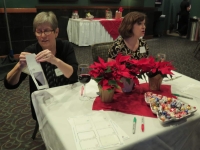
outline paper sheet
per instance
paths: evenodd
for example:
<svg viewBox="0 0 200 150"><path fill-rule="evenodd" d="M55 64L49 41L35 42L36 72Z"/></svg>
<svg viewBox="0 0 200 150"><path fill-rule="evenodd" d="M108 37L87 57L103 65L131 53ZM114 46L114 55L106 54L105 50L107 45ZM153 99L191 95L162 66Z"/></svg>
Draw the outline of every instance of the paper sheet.
<svg viewBox="0 0 200 150"><path fill-rule="evenodd" d="M70 118L68 120L72 128L74 136L76 146L77 150L95 150L118 146L123 145L124 142L123 139L127 139L129 138L127 134L115 123L104 113L102 112L98 112L96 113L92 113L91 115L87 115Z"/></svg>
<svg viewBox="0 0 200 150"><path fill-rule="evenodd" d="M27 67L23 68L22 72L26 73L26 74L30 75L30 73L28 67L26 66Z"/></svg>
<svg viewBox="0 0 200 150"><path fill-rule="evenodd" d="M29 54L27 55L26 56L26 60L29 72L38 90L43 89L49 88L49 86L45 76L42 68L40 63L36 62L35 56L37 55L33 54ZM38 81L40 82L37 82Z"/></svg>

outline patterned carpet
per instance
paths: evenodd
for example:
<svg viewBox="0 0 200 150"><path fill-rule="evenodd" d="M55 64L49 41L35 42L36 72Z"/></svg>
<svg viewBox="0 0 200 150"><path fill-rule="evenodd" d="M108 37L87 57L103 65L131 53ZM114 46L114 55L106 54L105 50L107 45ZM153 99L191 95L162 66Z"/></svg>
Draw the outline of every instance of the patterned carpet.
<svg viewBox="0 0 200 150"><path fill-rule="evenodd" d="M39 133L34 141L31 138L35 124L35 122L32 118L31 115L29 94L28 77L20 86L18 89L13 90L9 90L5 89L2 80L0 83L0 92L1 90L0 97L0 149L3 150L45 150L45 147L41 137Z"/></svg>
<svg viewBox="0 0 200 150"><path fill-rule="evenodd" d="M0 97L0 150L45 150L45 147L39 132L34 142L31 138L35 124L35 121L31 119L30 108L29 94L28 79L26 79L21 85L18 89L12 90L8 90L4 88L2 80L0 83L0 92L1 90ZM176 71L184 74L188 76L196 79L200 81L200 70L199 72L200 64L200 60L194 58L193 51L198 42L192 42L187 39L183 39L178 37L166 36L168 37L164 37L147 40L150 50L151 55L155 56L158 53L164 53L167 55L167 59L173 62L174 66L176 67ZM90 47L79 47L74 45L76 55L79 63L92 63L91 51Z"/></svg>

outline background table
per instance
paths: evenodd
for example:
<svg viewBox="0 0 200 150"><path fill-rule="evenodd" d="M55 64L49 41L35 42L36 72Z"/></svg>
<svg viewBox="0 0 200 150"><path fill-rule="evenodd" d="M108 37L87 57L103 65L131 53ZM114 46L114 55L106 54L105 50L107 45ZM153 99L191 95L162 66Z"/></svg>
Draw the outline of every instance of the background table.
<svg viewBox="0 0 200 150"><path fill-rule="evenodd" d="M127 114L118 112L110 111L105 111L113 121L114 121L129 135L130 139L126 140L124 145L120 147L108 148L108 150L112 149L135 150L153 150L157 149L162 150L196 150L200 148L200 129L199 131L200 123L200 99L199 101L200 96L198 91L200 90L200 82L186 76L177 73L174 74L177 76L181 75L182 77L171 81L165 82L163 80L163 84L168 84L172 85L172 92L180 93L180 89L189 90L193 85L194 89L193 100L188 99L180 98L181 100L190 104L197 107L198 111L194 113L194 115L176 122L173 122L165 125L161 125L157 118L145 117L145 132L141 132L141 116ZM67 119L71 117L77 116L85 114L92 113L92 108L93 100L87 101L80 101L79 99L81 84L77 83L78 84L58 87L34 92L32 95L32 99L36 113L39 123L40 132L41 134L47 149L52 150L75 150L76 148L71 127ZM87 93L95 97L98 90L97 84L92 80L86 86ZM136 133L132 135L132 122L134 116L136 116L138 120L136 126ZM146 81L141 80L142 83Z"/></svg>
<svg viewBox="0 0 200 150"><path fill-rule="evenodd" d="M69 41L79 46L87 46L98 43L106 42L110 42L117 38L118 34L118 28L121 22L121 19L95 19L91 20L81 19L72 19L70 18L68 23L67 30Z"/></svg>

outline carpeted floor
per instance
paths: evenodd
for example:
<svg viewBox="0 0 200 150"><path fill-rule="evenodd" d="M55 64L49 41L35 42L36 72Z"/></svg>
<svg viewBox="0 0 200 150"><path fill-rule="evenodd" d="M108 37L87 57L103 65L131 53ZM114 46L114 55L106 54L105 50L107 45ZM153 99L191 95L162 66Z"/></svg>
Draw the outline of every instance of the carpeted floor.
<svg viewBox="0 0 200 150"><path fill-rule="evenodd" d="M33 141L31 137L35 124L34 120L31 119L30 106L29 93L28 80L26 79L20 86L18 89L12 90L8 90L4 88L2 80L0 83L0 142L0 150L45 150L45 146L39 133L37 135L36 139ZM176 68L176 71L198 80L200 81L200 70L199 72L200 64L200 60L194 58L193 51L198 42L192 42L187 39L183 39L178 37L167 36L164 37L147 40L150 50L150 54L154 56L158 53L165 53L167 56L167 60L171 60ZM74 45L76 55L79 63L92 63L91 51L90 47L79 47Z"/></svg>

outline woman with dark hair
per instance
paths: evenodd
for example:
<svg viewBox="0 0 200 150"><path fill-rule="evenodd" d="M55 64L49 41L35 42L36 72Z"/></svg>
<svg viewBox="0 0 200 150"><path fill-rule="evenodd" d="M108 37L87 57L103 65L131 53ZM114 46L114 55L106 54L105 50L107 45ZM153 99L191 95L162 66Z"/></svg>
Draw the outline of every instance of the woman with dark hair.
<svg viewBox="0 0 200 150"><path fill-rule="evenodd" d="M141 38L145 35L146 24L145 26L146 16L146 15L142 13L138 12L131 12L127 14L123 19L118 30L120 35L114 42L112 46L109 50L108 55L108 61L115 59L118 53L122 53L124 55L129 55L134 59L139 59L145 57L147 57L149 53L148 51L149 49L147 45L145 40Z"/></svg>
<svg viewBox="0 0 200 150"><path fill-rule="evenodd" d="M179 23L179 28L178 33L179 31L180 36L186 36L187 34L188 27L190 14L191 5L190 2L186 1L183 1L180 6L181 10L179 14L180 14Z"/></svg>

